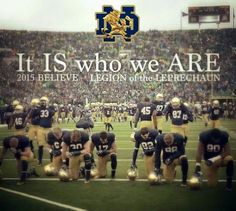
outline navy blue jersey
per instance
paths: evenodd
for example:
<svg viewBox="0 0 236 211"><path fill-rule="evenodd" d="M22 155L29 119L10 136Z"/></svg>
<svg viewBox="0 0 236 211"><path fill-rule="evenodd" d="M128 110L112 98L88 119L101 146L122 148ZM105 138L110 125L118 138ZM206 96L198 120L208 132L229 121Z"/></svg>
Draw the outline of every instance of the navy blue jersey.
<svg viewBox="0 0 236 211"><path fill-rule="evenodd" d="M38 110L40 121L39 120L39 125L44 128L51 128L52 126L52 120L53 120L52 118L55 112L53 109L43 106L41 106Z"/></svg>
<svg viewBox="0 0 236 211"><path fill-rule="evenodd" d="M141 146L145 155L152 155L154 153L155 149L156 142L156 138L158 134L158 131L154 129L150 129L152 130L149 130L149 135L147 139L145 141L141 135L140 131L137 131L134 136L135 142L135 148L137 149Z"/></svg>
<svg viewBox="0 0 236 211"><path fill-rule="evenodd" d="M100 138L100 134L98 133L94 133L96 134L93 134L91 138L92 142L96 148L97 151L104 150L110 150L112 147L112 145L115 141L115 135L112 133L108 133L107 140L106 142L101 142Z"/></svg>
<svg viewBox="0 0 236 211"><path fill-rule="evenodd" d="M171 119L173 125L182 125L183 123L183 115L186 114L189 116L191 116L190 112L189 111L186 106L185 107L182 103L179 107L180 108L173 108L171 104L169 104L163 111L163 112L165 115L169 115Z"/></svg>
<svg viewBox="0 0 236 211"><path fill-rule="evenodd" d="M30 147L30 142L28 138L29 137L23 136L18 135L16 136L10 136L4 139L3 141L3 145L5 149L9 149L10 148L9 143L9 142L11 138L15 138L19 140L18 143L18 147L17 145L16 150L21 150L23 153L25 150L25 148Z"/></svg>
<svg viewBox="0 0 236 211"><path fill-rule="evenodd" d="M94 125L93 121L89 118L81 118L76 124L76 128L80 128L87 129L95 127L94 126Z"/></svg>
<svg viewBox="0 0 236 211"><path fill-rule="evenodd" d="M89 136L88 134L84 132L80 132L81 134L80 140L74 141L71 140L71 133L67 133L63 138L63 142L69 147L69 152L71 152L80 151L84 149L84 147L85 143L89 141Z"/></svg>
<svg viewBox="0 0 236 211"><path fill-rule="evenodd" d="M63 139L63 137L67 135L68 134L70 133L67 131L62 131L62 135L59 139L55 137L56 136L52 133L54 132L49 132L47 138L47 142L51 147L52 145L52 149L55 150L59 150L63 147L61 146Z"/></svg>
<svg viewBox="0 0 236 211"><path fill-rule="evenodd" d="M169 158L175 159L185 154L184 139L181 135L174 133L173 136L174 136L174 140L172 145L167 145L164 140L164 138L165 134L160 134L162 135L157 136L156 141L156 151L155 149L156 157L156 168L160 169L161 161L160 163L161 151L163 151L163 161L164 161Z"/></svg>
<svg viewBox="0 0 236 211"><path fill-rule="evenodd" d="M150 102L142 102L144 103L139 103L137 106L137 113L138 111L140 121L151 121L152 119L152 115L154 110L156 110L156 108L154 104Z"/></svg>
<svg viewBox="0 0 236 211"><path fill-rule="evenodd" d="M104 108L103 112L106 118L107 117L111 117L112 113L112 108Z"/></svg>
<svg viewBox="0 0 236 211"><path fill-rule="evenodd" d="M153 101L153 104L156 106L157 116L162 116L163 115L163 111L165 107L165 102L163 101Z"/></svg>
<svg viewBox="0 0 236 211"><path fill-rule="evenodd" d="M223 149L224 147L228 142L229 136L227 132L223 131L221 131L220 136L217 138L219 139L217 142L213 139L211 134L211 130L210 130L202 132L199 136L199 141L203 144L204 148L203 158L206 160L219 155L222 154Z"/></svg>
<svg viewBox="0 0 236 211"><path fill-rule="evenodd" d="M224 113L222 108L218 107L217 108L211 107L209 110L209 116L210 120L218 120L221 116L222 118L223 113Z"/></svg>
<svg viewBox="0 0 236 211"><path fill-rule="evenodd" d="M38 113L38 108L31 108L29 112L29 117L31 120L31 124L34 125L39 125L40 121L39 112Z"/></svg>
<svg viewBox="0 0 236 211"><path fill-rule="evenodd" d="M12 119L15 129L24 129L25 127L25 121L27 114L25 113L15 113L12 115Z"/></svg>

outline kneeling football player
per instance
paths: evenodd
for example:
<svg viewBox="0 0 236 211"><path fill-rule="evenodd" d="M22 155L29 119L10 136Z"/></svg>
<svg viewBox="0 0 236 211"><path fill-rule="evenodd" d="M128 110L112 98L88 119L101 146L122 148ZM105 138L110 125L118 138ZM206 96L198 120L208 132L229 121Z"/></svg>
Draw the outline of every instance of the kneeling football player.
<svg viewBox="0 0 236 211"><path fill-rule="evenodd" d="M158 175L160 173L161 161L161 152L163 152L163 162L164 166L163 171L163 175L166 181L168 182L172 182L175 178L176 172L175 168L177 165L181 165L182 177L182 186L186 186L187 182L188 166L188 162L187 157L185 154L184 140L183 136L180 135L176 133L165 133L167 134L163 134L159 135L156 139L155 158L155 169Z"/></svg>
<svg viewBox="0 0 236 211"><path fill-rule="evenodd" d="M227 192L232 190L232 180L233 176L234 168L233 158L230 151L229 138L229 134L216 128L215 128L210 130L200 133L199 137L199 141L196 158L196 162L195 173L198 174L201 172L201 164L202 156L205 161L205 165L207 178L209 187L210 186L216 186L218 181L217 174L219 167L226 167L226 178L227 176L226 188Z"/></svg>
<svg viewBox="0 0 236 211"><path fill-rule="evenodd" d="M151 172L155 171L154 170L154 154L156 141L155 140L158 134L158 131L154 129L148 129L147 127L143 127L142 129L136 132L134 136L135 144L135 148L133 152L133 156L132 160L131 169L137 168L136 163L138 152L140 146L140 144L143 150L143 153L145 161L147 177Z"/></svg>
<svg viewBox="0 0 236 211"><path fill-rule="evenodd" d="M117 152L116 139L114 134L113 133L109 133L105 131L101 131L103 132L93 134L91 138L92 142L91 147L91 151L93 151L95 146L97 151L98 159L98 174L97 176L98 178L102 178L106 177L107 172L106 167L108 161L111 161L111 178L115 178L116 171L117 165Z"/></svg>
<svg viewBox="0 0 236 211"><path fill-rule="evenodd" d="M62 159L62 145L63 137L65 137L70 132L66 131L63 131L58 127L52 129L52 132L49 132L48 135L47 141L49 148L50 155L52 156L52 164L55 168L55 169L57 173L62 166L62 165L66 166L68 162L67 161Z"/></svg>
<svg viewBox="0 0 236 211"><path fill-rule="evenodd" d="M85 183L88 183L90 180L91 160L90 147L91 143L89 140L89 135L86 133L81 131L75 130L74 130L63 137L62 150L62 157L65 161L68 156L69 160L69 174L71 179L73 180L77 180L79 176L79 170L81 162L85 162Z"/></svg>
<svg viewBox="0 0 236 211"><path fill-rule="evenodd" d="M28 171L28 165L30 161L33 161L33 152L31 151L29 139L25 136L24 136L16 135L18 136L14 136L6 137L3 141L3 148L2 152L0 156L0 167L7 151L10 150L14 155L16 159L17 163L17 170L20 176L20 179L17 185L21 185L25 183L26 178L32 175L37 176L39 175L36 173L34 168L30 169L30 171Z"/></svg>

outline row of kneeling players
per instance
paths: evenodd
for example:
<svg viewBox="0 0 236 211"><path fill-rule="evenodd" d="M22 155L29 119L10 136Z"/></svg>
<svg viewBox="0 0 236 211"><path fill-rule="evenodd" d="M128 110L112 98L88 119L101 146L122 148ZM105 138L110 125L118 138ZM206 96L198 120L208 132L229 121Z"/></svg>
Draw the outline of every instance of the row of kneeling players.
<svg viewBox="0 0 236 211"><path fill-rule="evenodd" d="M52 155L52 162L44 167L45 171L47 175L54 175L58 174L62 181L77 180L80 176L84 176L86 184L90 181L91 176L97 178L104 178L107 174L107 162L111 160L111 178L115 178L117 163L117 152L116 139L114 134L103 131L99 133L94 133L91 137L91 142L88 133L78 130L70 131L63 131L59 128L54 128L48 135L48 146L49 150ZM176 174L176 166L181 165L182 179L181 186L187 186L188 170L189 166L187 157L185 153L185 140L180 134L172 133L158 134L157 130L144 127L140 130L136 132L134 136L135 146L133 153L131 166L128 172L128 178L134 181L137 177L137 167L136 162L140 145L143 151L142 154L145 162L147 178L151 184L161 183L162 178L169 182L174 181ZM189 181L190 187L199 188L202 175L201 168L201 160L204 159L205 172L209 186L214 186L218 183L217 172L219 167L226 167L226 190L232 190L232 181L234 170L234 162L230 151L229 136L227 132L215 128L200 133L199 137L199 141L196 154L196 165L193 177ZM4 147L0 159L1 165L5 154L8 149L15 155L20 176L19 184L23 183L29 175L33 175L38 176L33 167L28 172L28 161L34 156L30 149L28 137L22 136L12 136L4 139L3 143ZM96 148L96 153L98 157L97 167L93 157L94 148ZM79 166L84 161L84 167Z"/></svg>

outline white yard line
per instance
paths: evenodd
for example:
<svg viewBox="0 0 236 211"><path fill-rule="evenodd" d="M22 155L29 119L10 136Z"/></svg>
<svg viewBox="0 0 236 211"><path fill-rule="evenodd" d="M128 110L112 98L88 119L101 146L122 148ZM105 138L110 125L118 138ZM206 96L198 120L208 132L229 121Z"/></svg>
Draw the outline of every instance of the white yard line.
<svg viewBox="0 0 236 211"><path fill-rule="evenodd" d="M0 190L7 192L8 192L18 195L29 198L44 202L49 204L64 208L71 210L78 211L84 211L84 209L79 208L68 205L53 201L43 198L21 192L13 190L6 188L0 187ZM15 178L11 178L10 180L13 179ZM10 179L7 179L5 180L9 180Z"/></svg>
<svg viewBox="0 0 236 211"><path fill-rule="evenodd" d="M121 162L132 161L132 158L128 159L117 159L118 162ZM17 159L13 159L9 158L8 159L4 159L4 161L14 161ZM188 161L191 162L195 162L196 160L189 159ZM140 162L144 160L142 159L137 159L136 161ZM43 159L43 161L50 161L50 159ZM97 159L94 160L97 161ZM236 160L233 161L236 162ZM4 164L3 165L4 167Z"/></svg>
<svg viewBox="0 0 236 211"><path fill-rule="evenodd" d="M130 180L128 179L116 179L102 178L100 179L92 179L92 182L105 182L109 181L126 182ZM30 178L27 180L40 181L58 181L59 183L59 179L57 178ZM3 178L3 180L9 181L13 180L16 181L14 180L19 180L19 178ZM136 181L141 182L145 182L148 180L146 179L138 179ZM179 179L175 179L174 182L180 182L183 180ZM221 180L223 179L217 181L221 182L219 183L226 182L226 180ZM78 179L78 182L84 181L84 179ZM205 180L204 178L203 182L207 182L206 178ZM233 180L234 184L236 181L236 180ZM0 188L1 190L1 186Z"/></svg>

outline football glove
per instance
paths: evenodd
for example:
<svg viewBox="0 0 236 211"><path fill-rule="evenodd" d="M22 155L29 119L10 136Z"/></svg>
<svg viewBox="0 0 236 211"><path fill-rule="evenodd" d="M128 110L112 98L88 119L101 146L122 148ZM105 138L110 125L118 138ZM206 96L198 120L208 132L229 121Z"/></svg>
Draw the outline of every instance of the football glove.
<svg viewBox="0 0 236 211"><path fill-rule="evenodd" d="M110 153L106 150L99 150L98 152L97 150L97 155L100 156L104 156Z"/></svg>
<svg viewBox="0 0 236 211"><path fill-rule="evenodd" d="M213 161L209 159L207 160L205 160L205 164L209 167L213 165Z"/></svg>
<svg viewBox="0 0 236 211"><path fill-rule="evenodd" d="M164 164L168 165L167 166L171 164L173 161L173 159L169 158L168 158L164 160Z"/></svg>
<svg viewBox="0 0 236 211"><path fill-rule="evenodd" d="M53 150L52 153L54 157L60 156L61 154L61 150Z"/></svg>

